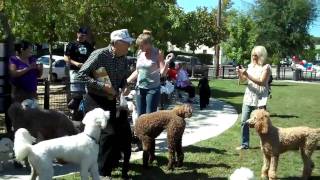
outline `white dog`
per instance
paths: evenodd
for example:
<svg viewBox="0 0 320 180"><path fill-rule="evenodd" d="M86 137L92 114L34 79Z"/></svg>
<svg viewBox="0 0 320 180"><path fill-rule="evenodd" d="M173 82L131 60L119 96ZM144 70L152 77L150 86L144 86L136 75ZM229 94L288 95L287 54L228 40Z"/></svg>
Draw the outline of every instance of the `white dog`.
<svg viewBox="0 0 320 180"><path fill-rule="evenodd" d="M86 114L82 122L85 126L84 132L73 136L67 136L63 137L40 142L40 143L33 145L32 144L35 140L35 138L31 136L27 130L23 128L18 129L15 134L14 149L16 159L21 161L27 157L31 167L31 179L35 179L38 175L40 180L47 180L52 179L54 172L52 162L55 159L60 159L66 162L75 163L80 165L80 175L82 180L87 180L90 172L93 180L100 180L97 161L99 148L98 142L101 130L107 126L107 123L110 116L109 111L105 111L99 108L96 108Z"/></svg>
<svg viewBox="0 0 320 180"><path fill-rule="evenodd" d="M231 175L229 179L232 180L255 180L254 174L253 171L247 168L243 167L239 168L241 169L236 169L232 175Z"/></svg>
<svg viewBox="0 0 320 180"><path fill-rule="evenodd" d="M0 173L3 169L3 165L1 164L5 161L9 161L7 160L13 159L13 142L8 138L2 138L0 141Z"/></svg>

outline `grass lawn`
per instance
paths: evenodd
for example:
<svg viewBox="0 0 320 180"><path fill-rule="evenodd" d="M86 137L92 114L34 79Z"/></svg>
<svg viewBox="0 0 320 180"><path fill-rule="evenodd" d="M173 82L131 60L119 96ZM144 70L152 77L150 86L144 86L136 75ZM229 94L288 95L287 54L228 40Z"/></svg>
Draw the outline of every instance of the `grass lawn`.
<svg viewBox="0 0 320 180"><path fill-rule="evenodd" d="M236 168L245 167L252 169L259 178L262 161L262 155L260 151L259 138L253 128L250 131L250 143L251 149L239 152L234 149L240 145L240 124L238 119L237 123L231 128L217 137L184 148L185 156L185 162L183 167L179 168L172 172L166 170L167 158L167 152L157 156L158 162L153 164L151 168L147 170L141 169L142 160L132 162L130 174L133 179L157 180L178 179L188 179L192 180L197 179L227 179ZM268 109L270 111L273 124L277 126L286 127L304 125L312 127L320 127L320 112L319 107L320 101L320 85L304 84L298 84L279 82L273 82L272 91L272 99L269 100ZM233 105L240 114L241 112L242 101L245 85L238 86L236 80L215 80L210 83L213 90L212 96ZM280 157L277 176L281 179L299 179L302 173L302 162L299 152L287 152ZM313 171L313 179L320 179L320 151L316 150L312 157L315 163L315 167ZM113 173L113 178L120 178L120 171L118 170ZM79 179L78 175L74 176L70 176L60 179Z"/></svg>

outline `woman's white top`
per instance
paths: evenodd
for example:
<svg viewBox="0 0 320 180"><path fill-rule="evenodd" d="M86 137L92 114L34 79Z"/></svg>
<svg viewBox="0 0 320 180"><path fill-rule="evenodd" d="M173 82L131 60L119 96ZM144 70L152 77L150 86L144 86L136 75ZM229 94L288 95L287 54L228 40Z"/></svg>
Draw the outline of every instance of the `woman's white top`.
<svg viewBox="0 0 320 180"><path fill-rule="evenodd" d="M160 67L158 58L159 56L159 50L156 48L152 48L151 54L151 58L149 59L146 57L145 52L138 51L136 68L138 72L137 83L138 88L149 89L160 87Z"/></svg>
<svg viewBox="0 0 320 180"><path fill-rule="evenodd" d="M245 91L243 102L243 104L250 106L255 106L257 107L266 106L269 94L269 87L268 83L270 76L269 76L266 81L265 85L261 86L256 84L252 81L248 79L248 85ZM271 73L271 67L269 64L263 65L265 66L249 64L247 71L248 74L255 78L261 79L262 78L262 74L263 72L268 70L269 69Z"/></svg>

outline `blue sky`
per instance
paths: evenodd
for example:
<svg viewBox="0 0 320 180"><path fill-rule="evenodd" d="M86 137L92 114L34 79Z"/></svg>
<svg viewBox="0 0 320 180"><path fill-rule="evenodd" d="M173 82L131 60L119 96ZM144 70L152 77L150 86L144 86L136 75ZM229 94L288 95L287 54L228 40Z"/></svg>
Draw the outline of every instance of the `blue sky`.
<svg viewBox="0 0 320 180"><path fill-rule="evenodd" d="M203 7L207 7L210 9L217 6L218 4L218 0L177 0L177 2L178 6L183 8L184 10L188 12L197 9L195 8L200 6ZM254 4L254 0L233 0L231 1L235 4L231 7L241 11L245 11L248 9ZM312 24L309 29L310 34L314 36L320 37L320 14L318 14L318 17ZM320 0L316 0L318 5L318 13L320 12Z"/></svg>

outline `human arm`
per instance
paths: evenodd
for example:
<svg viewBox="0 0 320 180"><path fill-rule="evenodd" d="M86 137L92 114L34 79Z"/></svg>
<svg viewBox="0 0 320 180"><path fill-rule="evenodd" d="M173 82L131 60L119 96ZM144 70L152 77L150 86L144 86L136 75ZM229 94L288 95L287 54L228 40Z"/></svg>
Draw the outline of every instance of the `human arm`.
<svg viewBox="0 0 320 180"><path fill-rule="evenodd" d="M161 76L163 76L167 74L168 68L171 61L174 57L173 53L169 53L166 57L166 59L164 59L164 55L162 51L160 50L159 49L159 54L158 59L159 63L160 71Z"/></svg>
<svg viewBox="0 0 320 180"><path fill-rule="evenodd" d="M66 63L73 65L79 68L82 68L80 67L84 64L79 62L78 62L70 58L70 56L64 55L64 59Z"/></svg>
<svg viewBox="0 0 320 180"><path fill-rule="evenodd" d="M41 77L43 73L43 64L37 64L38 76L39 77Z"/></svg>
<svg viewBox="0 0 320 180"><path fill-rule="evenodd" d="M236 72L239 78L239 81L246 81L247 79L247 77L243 75L240 71L242 68L243 67L239 68L241 67L239 66L236 67Z"/></svg>
<svg viewBox="0 0 320 180"><path fill-rule="evenodd" d="M15 64L11 64L10 62L9 68L9 72L12 78L13 77L20 77L27 73L28 72L35 67L30 66L22 69L17 70L16 66Z"/></svg>
<svg viewBox="0 0 320 180"><path fill-rule="evenodd" d="M260 77L255 77L248 73L246 69L241 69L239 70L241 75L243 76L247 79L250 80L256 84L260 86L265 86L267 83L269 76L270 78L271 70L269 65L267 65L263 67L263 69L262 73Z"/></svg>
<svg viewBox="0 0 320 180"><path fill-rule="evenodd" d="M100 81L93 77L93 72L99 68L100 67L98 62L101 61L105 61L104 57L102 57L102 54L96 53L92 54L91 54L88 59L83 65L78 72L76 78L81 81L86 82L88 89L92 90L93 91L102 91L108 94L110 94L114 96L116 95L116 92L112 86L113 85Z"/></svg>
<svg viewBox="0 0 320 180"><path fill-rule="evenodd" d="M71 56L75 51L76 47L74 43L69 43L66 48L66 50L64 54L64 58L65 62L69 64L69 65L73 65L79 68L82 68L80 67L84 64L82 63L81 63L76 60L71 58Z"/></svg>
<svg viewBox="0 0 320 180"><path fill-rule="evenodd" d="M9 62L9 73L11 77L20 77L27 73L28 72L33 69L37 69L36 60L37 59L32 59L30 63L31 64L26 67L22 69L18 69L17 67L17 63L18 65L20 61L13 57L10 57Z"/></svg>
<svg viewBox="0 0 320 180"><path fill-rule="evenodd" d="M135 72L134 70L131 75L127 78L127 82L128 84L132 83L136 80L138 76L138 72L136 68Z"/></svg>

